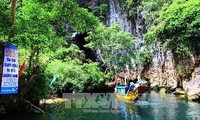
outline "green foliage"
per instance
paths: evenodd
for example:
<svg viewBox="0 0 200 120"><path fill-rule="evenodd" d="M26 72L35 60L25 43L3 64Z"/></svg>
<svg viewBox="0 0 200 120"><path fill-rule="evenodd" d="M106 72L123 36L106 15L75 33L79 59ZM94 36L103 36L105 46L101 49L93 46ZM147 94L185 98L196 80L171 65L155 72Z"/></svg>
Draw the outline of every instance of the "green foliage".
<svg viewBox="0 0 200 120"><path fill-rule="evenodd" d="M60 89L69 83L72 83L75 90L80 91L86 89L87 85L97 85L104 80L104 75L99 68L98 64L85 59L83 51L79 50L77 46L73 44L71 46L67 43L71 37L70 33L66 33L65 24L69 23L72 28L77 32L84 32L93 31L99 23L98 17L95 17L93 13L88 12L87 9L79 7L76 1L68 0L56 0L52 1L46 0L23 0L17 1L17 4L15 17L15 21L12 27L9 22L10 14L10 1L2 0L0 2L0 32L0 41L7 41L12 30L14 35L10 40L11 43L19 46L19 66L26 60L26 66L24 71L21 80L24 81L28 80L33 74L37 74L36 82L28 93L24 97L33 100L38 100L47 97L51 91L50 86L50 82L54 74L57 76L56 84L54 85ZM102 5L102 10L107 6ZM87 61L87 63L83 63L83 61Z"/></svg>
<svg viewBox="0 0 200 120"><path fill-rule="evenodd" d="M186 68L184 67L177 67L176 69L179 73L181 76L185 75Z"/></svg>
<svg viewBox="0 0 200 120"><path fill-rule="evenodd" d="M140 2L139 2L135 0L122 0L122 3L121 1L123 12L124 10L127 14L127 17L131 19L134 19L136 17L137 11L139 8Z"/></svg>
<svg viewBox="0 0 200 120"><path fill-rule="evenodd" d="M100 5L95 7L93 11L94 15L100 18L101 21L105 20L107 15L108 7L108 5L106 4L100 4Z"/></svg>
<svg viewBox="0 0 200 120"><path fill-rule="evenodd" d="M104 75L99 68L97 63L83 63L80 61L76 59L77 60L72 60L63 62L60 60L55 60L51 62L47 68L47 73L54 74L57 76L57 79L54 85L56 89L60 89L64 88L66 84L70 83L73 85L73 89L76 91L82 91L85 89L87 89L87 87L97 85L104 80ZM89 84L86 83L91 83ZM86 84L87 84L87 86L85 85Z"/></svg>
<svg viewBox="0 0 200 120"><path fill-rule="evenodd" d="M33 86L29 92L27 92L29 93L25 95L25 98L30 100L32 101L36 101L42 99L49 98L50 96L50 91L51 93L49 85L50 83L49 84L49 79L51 76L46 73L45 72L44 70L46 66L45 67L41 66L41 68L38 68L37 72L38 72L37 76L35 80L35 82Z"/></svg>
<svg viewBox="0 0 200 120"><path fill-rule="evenodd" d="M165 10L172 2L172 0L143 0L141 4L141 7L147 11L145 14L145 21L149 23L150 22L154 22L155 24L157 17L158 19L161 10Z"/></svg>
<svg viewBox="0 0 200 120"><path fill-rule="evenodd" d="M23 6L17 9L16 16L15 24L15 28L16 32L14 37L12 38L12 42L24 47L25 48L35 51L40 50L38 51L43 51L46 49L50 48L54 49L60 45L62 44L62 39L57 36L52 25L51 24L52 21L56 19L57 15L56 16L57 12L55 10L54 12L53 4L50 3L46 4L42 4L38 3L33 0L22 0ZM47 7L51 5L53 6L51 7Z"/></svg>
<svg viewBox="0 0 200 120"><path fill-rule="evenodd" d="M144 46L143 49L142 49L136 54L135 58L135 62L138 66L142 67L148 65L151 61L152 56L151 55L149 48L146 46Z"/></svg>
<svg viewBox="0 0 200 120"><path fill-rule="evenodd" d="M115 65L119 67L119 66L123 66L125 64L130 64L130 60L133 56L132 47L134 43L135 39L129 34L131 33L123 32L123 31L120 26L116 24L112 24L111 26L107 27L103 26L105 25L100 24L96 29L97 30L89 32L89 37L88 35L87 40L90 42L86 46L95 50L101 50L101 54L105 62L105 64L110 64L115 66Z"/></svg>
<svg viewBox="0 0 200 120"><path fill-rule="evenodd" d="M93 15L93 13L88 12L87 9L82 8L81 9L75 1L69 0L63 0L61 3L61 8L58 9L63 12L60 14L66 15L66 18L67 20L74 29L79 32L86 32L92 30L94 30L96 26L97 26L99 22L98 18Z"/></svg>
<svg viewBox="0 0 200 120"><path fill-rule="evenodd" d="M176 53L181 54L187 55L191 56L190 52L189 52L191 48L190 49L191 44L197 44L200 36L199 30L200 26L200 16L199 18L200 9L199 4L200 6L200 1L198 0L175 0L168 6L170 7L161 10L158 18L155 21L153 26L149 29L147 34L145 35L145 39L149 41L150 42L155 41L153 42L160 41L163 43L168 42L167 45L173 49L175 49Z"/></svg>
<svg viewBox="0 0 200 120"><path fill-rule="evenodd" d="M78 48L79 47L73 44L71 45L69 46L71 47L65 48L61 48L55 51L56 52L52 54L52 58L55 59L63 60L64 61L74 59L82 60L81 61L85 59L85 55L84 55L83 51L82 51Z"/></svg>
<svg viewBox="0 0 200 120"><path fill-rule="evenodd" d="M5 0L1 0L0 3L0 22L1 20L0 25L0 32L1 30L0 35L0 41L6 41L8 38L11 28L11 26L9 22L10 20L10 14L9 3L8 5L9 1Z"/></svg>

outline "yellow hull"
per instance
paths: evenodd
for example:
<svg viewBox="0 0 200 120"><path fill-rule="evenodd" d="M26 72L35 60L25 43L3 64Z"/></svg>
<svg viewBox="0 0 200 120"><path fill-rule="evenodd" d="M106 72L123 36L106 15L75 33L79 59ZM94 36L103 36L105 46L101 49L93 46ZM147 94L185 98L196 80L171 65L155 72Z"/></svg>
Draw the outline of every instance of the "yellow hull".
<svg viewBox="0 0 200 120"><path fill-rule="evenodd" d="M127 101L131 101L135 100L138 96L138 88L134 89L136 90L130 91L125 95L124 95L117 93L116 94L117 99Z"/></svg>

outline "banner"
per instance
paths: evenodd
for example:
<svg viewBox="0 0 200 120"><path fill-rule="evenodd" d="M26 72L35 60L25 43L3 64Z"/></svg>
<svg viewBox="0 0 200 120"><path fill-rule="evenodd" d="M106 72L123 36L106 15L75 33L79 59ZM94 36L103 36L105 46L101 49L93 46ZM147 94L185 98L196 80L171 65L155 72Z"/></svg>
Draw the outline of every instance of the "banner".
<svg viewBox="0 0 200 120"><path fill-rule="evenodd" d="M17 46L13 46L9 45L5 44L7 45L4 45L4 56L3 69L2 78L1 89L0 94L14 94L18 93L18 48Z"/></svg>

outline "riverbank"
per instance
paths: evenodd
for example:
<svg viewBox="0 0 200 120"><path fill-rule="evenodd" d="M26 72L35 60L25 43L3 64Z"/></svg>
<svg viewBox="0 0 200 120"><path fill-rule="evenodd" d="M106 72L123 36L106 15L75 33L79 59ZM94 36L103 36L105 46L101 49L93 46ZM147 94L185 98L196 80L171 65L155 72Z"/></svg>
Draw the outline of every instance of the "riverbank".
<svg viewBox="0 0 200 120"><path fill-rule="evenodd" d="M188 95L187 91L182 88L178 88L174 89L173 90L167 87L163 87L165 86L161 87L156 87L150 88L153 90L159 93L160 94L172 93L180 98L191 101L195 101L200 102L200 97L197 95L196 94L192 95Z"/></svg>

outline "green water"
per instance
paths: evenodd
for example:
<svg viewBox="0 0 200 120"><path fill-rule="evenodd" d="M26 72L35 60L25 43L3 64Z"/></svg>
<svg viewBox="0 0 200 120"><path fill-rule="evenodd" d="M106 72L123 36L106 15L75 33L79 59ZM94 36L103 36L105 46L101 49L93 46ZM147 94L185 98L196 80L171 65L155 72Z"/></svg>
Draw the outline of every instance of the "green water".
<svg viewBox="0 0 200 120"><path fill-rule="evenodd" d="M172 94L167 94L163 95L153 92L152 92L144 94L137 102L120 102L120 108L108 111L110 110L94 109L96 110L86 109L88 110L83 109L71 108L72 109L65 108L64 104L57 105L46 108L46 113L44 114L40 114L28 115L11 117L11 116L4 119L25 120L200 120L200 103L195 102L191 102L184 100L179 99L181 98L176 97Z"/></svg>

